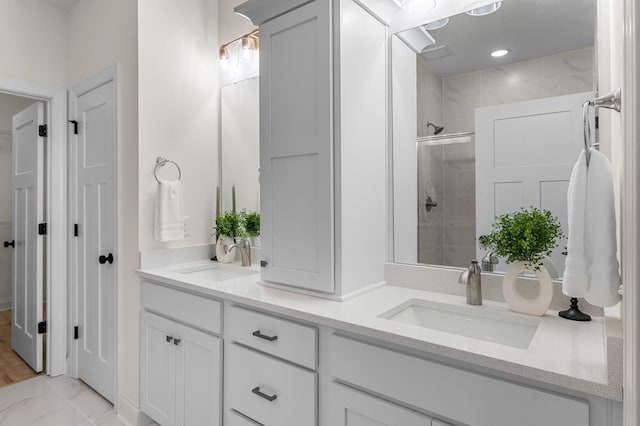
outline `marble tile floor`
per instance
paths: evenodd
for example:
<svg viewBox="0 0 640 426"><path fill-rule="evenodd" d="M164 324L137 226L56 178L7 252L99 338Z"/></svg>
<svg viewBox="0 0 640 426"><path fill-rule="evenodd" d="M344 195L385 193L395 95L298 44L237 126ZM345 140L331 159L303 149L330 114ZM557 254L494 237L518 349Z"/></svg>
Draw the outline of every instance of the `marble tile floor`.
<svg viewBox="0 0 640 426"><path fill-rule="evenodd" d="M103 398L88 386L79 380L63 376L52 378L48 376L38 376L0 389L0 426L18 425L23 426L31 425L46 426L80 426L99 425L110 426L127 425L116 416L112 404Z"/></svg>

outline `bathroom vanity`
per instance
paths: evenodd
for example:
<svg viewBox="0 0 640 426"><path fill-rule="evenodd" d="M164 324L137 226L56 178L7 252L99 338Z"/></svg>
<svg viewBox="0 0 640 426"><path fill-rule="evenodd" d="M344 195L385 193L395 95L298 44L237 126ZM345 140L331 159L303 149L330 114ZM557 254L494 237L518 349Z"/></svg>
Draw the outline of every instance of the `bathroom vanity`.
<svg viewBox="0 0 640 426"><path fill-rule="evenodd" d="M205 261L139 271L143 279L141 321L141 404L143 411L161 425L193 424L234 426L238 425L297 426L413 425L534 426L560 424L582 426L621 425L621 387L609 385L604 324L601 317L588 324L564 321L551 312L540 318L511 313L503 303L488 301L481 307L468 307L462 297L388 285L342 303L257 285L259 273L237 266ZM407 309L419 311L421 306L433 315L428 326L406 319ZM480 324L478 332L451 327L450 314L466 316L471 328L474 321ZM506 326L502 337L483 336L482 329L496 331L489 321ZM419 318L420 312L412 312L408 317ZM534 331L522 340L530 326Z"/></svg>

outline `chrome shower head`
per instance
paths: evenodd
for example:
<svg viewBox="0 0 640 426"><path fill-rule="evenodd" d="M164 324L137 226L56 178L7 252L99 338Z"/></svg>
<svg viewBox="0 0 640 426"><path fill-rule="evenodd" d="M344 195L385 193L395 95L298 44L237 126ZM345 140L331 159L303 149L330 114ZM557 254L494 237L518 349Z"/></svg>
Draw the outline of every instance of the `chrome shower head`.
<svg viewBox="0 0 640 426"><path fill-rule="evenodd" d="M431 126L434 128L434 135L437 135L441 133L444 129L444 127L442 126L438 126L430 122L427 123L427 129L430 125Z"/></svg>

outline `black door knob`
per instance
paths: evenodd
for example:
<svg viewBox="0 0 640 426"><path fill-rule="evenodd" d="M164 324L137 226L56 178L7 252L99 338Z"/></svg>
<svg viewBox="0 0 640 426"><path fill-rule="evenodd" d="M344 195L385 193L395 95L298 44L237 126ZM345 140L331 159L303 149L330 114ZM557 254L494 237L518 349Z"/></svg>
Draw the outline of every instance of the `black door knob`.
<svg viewBox="0 0 640 426"><path fill-rule="evenodd" d="M100 264L104 264L107 262L110 264L112 264L114 260L112 253L110 253L106 256L102 255L100 255L98 260Z"/></svg>
<svg viewBox="0 0 640 426"><path fill-rule="evenodd" d="M13 239L12 241L8 242L10 241L4 241L4 247L6 248L11 247L15 248L15 242Z"/></svg>

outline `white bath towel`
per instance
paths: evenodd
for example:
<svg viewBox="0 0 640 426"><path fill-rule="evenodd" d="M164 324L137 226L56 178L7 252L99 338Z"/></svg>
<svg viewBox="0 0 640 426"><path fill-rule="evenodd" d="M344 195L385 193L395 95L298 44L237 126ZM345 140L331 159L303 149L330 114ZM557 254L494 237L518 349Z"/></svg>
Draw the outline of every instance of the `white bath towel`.
<svg viewBox="0 0 640 426"><path fill-rule="evenodd" d="M592 149L591 157L587 173L587 189L585 219L585 247L587 261L589 265L589 289L585 298L590 303L597 306L606 307L615 305L621 299L618 290L621 281L617 256L616 222L613 187L613 180L610 162L605 155Z"/></svg>
<svg viewBox="0 0 640 426"><path fill-rule="evenodd" d="M159 181L155 202L154 217L154 238L159 241L171 241L184 239L184 223L183 200L182 190L180 181Z"/></svg>
<svg viewBox="0 0 640 426"><path fill-rule="evenodd" d="M585 217L586 201L587 179L587 168L585 155L582 152L573 168L568 188L568 236L567 249L568 253L565 264L565 269L563 277L563 293L571 297L585 297L588 291L589 279L587 274L588 268L585 250Z"/></svg>
<svg viewBox="0 0 640 426"><path fill-rule="evenodd" d="M586 167L586 157L582 152L573 170L568 192L569 233L568 238L568 253L563 281L563 293L571 297L585 297L589 303L603 307L615 305L619 299L617 291L621 281L618 270L615 215L612 174L608 159L598 151L591 150L590 166Z"/></svg>

